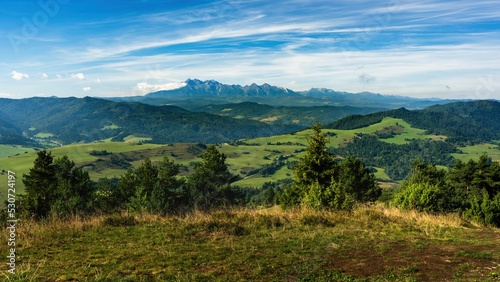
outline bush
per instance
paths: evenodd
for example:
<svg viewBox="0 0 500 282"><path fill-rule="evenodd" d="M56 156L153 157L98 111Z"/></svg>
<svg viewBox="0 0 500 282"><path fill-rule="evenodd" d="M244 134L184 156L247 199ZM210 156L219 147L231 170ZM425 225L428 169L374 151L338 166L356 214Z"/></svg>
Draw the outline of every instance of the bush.
<svg viewBox="0 0 500 282"><path fill-rule="evenodd" d="M443 211L443 201L446 201L446 196L442 193L437 185L426 183L411 183L402 187L394 196L393 203L401 208L406 209L415 209L419 211L432 212L438 212Z"/></svg>
<svg viewBox="0 0 500 282"><path fill-rule="evenodd" d="M470 200L470 207L465 212L465 216L479 223L487 225L500 226L500 193L496 194L491 200L486 190L482 190L482 194L477 193L473 193Z"/></svg>

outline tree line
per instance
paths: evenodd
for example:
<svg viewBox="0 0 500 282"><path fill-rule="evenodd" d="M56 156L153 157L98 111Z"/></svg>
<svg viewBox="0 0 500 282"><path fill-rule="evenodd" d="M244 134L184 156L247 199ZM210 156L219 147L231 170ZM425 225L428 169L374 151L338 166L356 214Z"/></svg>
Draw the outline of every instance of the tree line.
<svg viewBox="0 0 500 282"><path fill-rule="evenodd" d="M384 168L386 173L391 179L398 180L402 180L406 178L411 171L411 162L417 158L421 158L426 162L449 167L453 166L456 160L449 154L461 152L456 147L449 143L441 141L425 140L412 140L407 144L398 145L381 141L375 136L364 134L360 134L344 147L334 148L328 148L332 154L344 156L357 156L365 163L370 166Z"/></svg>
<svg viewBox="0 0 500 282"><path fill-rule="evenodd" d="M186 177L179 176L180 166L167 157L155 164L147 158L136 168L130 168L121 178L103 179L92 183L87 172L78 167L66 156L54 159L50 152L40 151L28 174L22 175L27 192L20 197L23 217L39 219L50 217L62 218L73 215L105 214L118 213L126 210L139 213L145 212L163 215L187 213L194 210L204 211L233 206L267 206L280 205L285 209L300 206L307 206L315 209L352 210L357 204L376 201L381 195L382 189L378 186L373 174L360 159L352 156L340 160L327 150L328 141L321 131L321 125L317 123L308 139L308 144L303 156L297 159L293 173L293 178L272 183L266 183L262 189L242 188L233 184L239 177L231 174L226 163L226 156L218 151L216 146L208 146L201 158L201 162L196 163L192 174ZM479 223L500 226L500 164L483 155L478 161L458 162L448 170L437 169L435 164L426 163L420 159L414 161L409 175L393 195L392 204L397 207L435 213L458 213Z"/></svg>
<svg viewBox="0 0 500 282"><path fill-rule="evenodd" d="M205 210L222 206L234 205L243 198L242 193L229 185L238 178L230 173L225 162L226 156L218 151L215 146L209 146L206 151L201 157L202 161L196 164L193 174L186 178L178 177L180 166L166 156L158 164L154 165L149 158L145 159L140 166L135 169L131 168L122 176L118 179L111 179L103 178L96 182L91 181L88 173L81 168L76 168L75 163L66 156L59 158L54 158L50 152L44 151L39 151L33 167L23 178L26 193L21 198L24 216L40 219L51 216L60 217L98 213L111 213L126 210L134 212L148 212L162 214L184 213L192 209Z"/></svg>

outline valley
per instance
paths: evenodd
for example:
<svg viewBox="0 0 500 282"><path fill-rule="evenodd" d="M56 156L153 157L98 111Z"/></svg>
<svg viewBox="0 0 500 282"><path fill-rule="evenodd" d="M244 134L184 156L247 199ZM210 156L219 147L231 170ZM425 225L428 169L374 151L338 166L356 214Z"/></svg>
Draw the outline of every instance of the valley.
<svg viewBox="0 0 500 282"><path fill-rule="evenodd" d="M101 178L107 178L120 177L129 168L137 167L148 156L154 163L167 156L182 166L182 174L186 175L190 173L192 164L200 160L199 156L204 152L205 145L200 143L178 143L167 145L160 144L144 143L145 139L137 136L130 136L123 142L114 142L109 139L104 141L87 144L75 144L52 148L51 151L56 158L66 155L80 167L89 172L91 179L95 181ZM241 139L230 143L218 143L217 148L227 156L227 163L232 174L240 175L240 180L236 181L234 185L259 188L266 182L273 182L291 177L293 171L290 166L296 159L302 155L307 143L307 136L311 134L311 130L303 130L295 133L278 135L267 137ZM397 145L407 144L412 140L432 140L441 142L446 140L446 136L427 134L425 130L413 127L407 122L402 119L386 117L382 121L362 128L346 130L338 129L324 129L330 146L334 148L341 148L352 142L356 138L363 134L373 136L382 142ZM31 148L24 148L20 146L0 145L3 155L0 159L0 170L9 169L15 171L21 175L28 172L36 156L36 152ZM484 152L495 161L500 161L500 149L498 144L484 143L464 147L458 146L459 153L453 153L449 155L464 161L471 159L477 160ZM376 177L379 181L391 183L397 181L386 174L383 167L374 167ZM276 165L271 173L262 173L262 167ZM91 152L107 151L106 156L95 156ZM21 192L25 186L20 180L17 185ZM0 175L0 181L6 181L6 175ZM393 133L388 137L387 132ZM280 163L276 161L281 158Z"/></svg>

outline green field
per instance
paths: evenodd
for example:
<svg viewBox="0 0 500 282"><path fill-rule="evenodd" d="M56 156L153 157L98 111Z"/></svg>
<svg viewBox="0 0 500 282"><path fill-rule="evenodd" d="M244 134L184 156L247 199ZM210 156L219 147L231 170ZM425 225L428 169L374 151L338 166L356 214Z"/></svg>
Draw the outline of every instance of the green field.
<svg viewBox="0 0 500 282"><path fill-rule="evenodd" d="M89 154L93 150L99 151L104 150L115 153L120 153L157 148L164 145L147 144L139 145L132 143L127 143L113 142L107 143L101 142L103 143L81 144L75 144L52 149L50 150L54 157L61 157L66 155L77 164L87 162L95 161L98 158ZM24 173L28 173L36 157L36 153L32 148L30 152L21 154L17 156L0 158L0 170L9 170L15 172L18 177L16 184L18 189L17 192L21 194L24 190L24 185L21 180ZM117 170L112 170L108 171L105 171L99 174L92 173L90 174L92 179L96 180L102 177L108 176L108 177L122 174ZM0 175L0 183L7 183L7 175ZM0 190L0 200L2 203L5 198L5 193ZM6 148L6 152L12 149Z"/></svg>
<svg viewBox="0 0 500 282"><path fill-rule="evenodd" d="M115 124L113 124L111 125L105 126L101 129L104 130L113 129L117 129L121 128L121 127Z"/></svg>
<svg viewBox="0 0 500 282"><path fill-rule="evenodd" d="M140 136L130 135L126 137L122 140L128 143L141 143L143 142L152 140L152 138L148 136Z"/></svg>
<svg viewBox="0 0 500 282"><path fill-rule="evenodd" d="M16 275L9 275L4 264L5 281L352 281L499 281L500 229L478 226L455 215L433 215L375 205L368 207L360 207L351 212L316 211L304 209L284 211L279 208L222 210L208 213L194 212L182 217L162 217L145 214L132 216L124 215L103 216L65 221L56 220L43 222L22 221L17 224ZM9 254L6 231L1 234L0 253Z"/></svg>
<svg viewBox="0 0 500 282"><path fill-rule="evenodd" d="M39 132L41 133L38 133L33 137L45 139L48 138L55 136L53 134L44 132Z"/></svg>
<svg viewBox="0 0 500 282"><path fill-rule="evenodd" d="M459 149L464 153L462 154L451 154L456 158L465 162L466 162L470 159L478 160L481 155L485 154L489 157L494 161L500 161L500 150L499 145L486 143L487 144L482 144L464 147Z"/></svg>
<svg viewBox="0 0 500 282"><path fill-rule="evenodd" d="M28 153L34 151L34 149L17 145L4 145L0 144L0 159L6 158L13 157L17 155Z"/></svg>

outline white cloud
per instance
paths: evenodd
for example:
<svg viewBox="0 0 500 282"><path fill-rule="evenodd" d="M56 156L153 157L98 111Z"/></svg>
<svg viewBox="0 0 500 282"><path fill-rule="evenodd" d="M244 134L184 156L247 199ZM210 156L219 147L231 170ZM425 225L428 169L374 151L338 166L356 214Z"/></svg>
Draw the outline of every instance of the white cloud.
<svg viewBox="0 0 500 282"><path fill-rule="evenodd" d="M101 80L98 78L93 80L95 81L93 82L100 83L101 83Z"/></svg>
<svg viewBox="0 0 500 282"><path fill-rule="evenodd" d="M82 73L77 73L75 74L71 74L71 77L77 79L82 80L86 80L86 78L84 74Z"/></svg>
<svg viewBox="0 0 500 282"><path fill-rule="evenodd" d="M83 91L87 92L91 90L91 87L86 87L82 88L83 90Z"/></svg>
<svg viewBox="0 0 500 282"><path fill-rule="evenodd" d="M59 74L56 74L56 78L61 79L63 77Z"/></svg>
<svg viewBox="0 0 500 282"><path fill-rule="evenodd" d="M13 78L15 80L21 80L25 78L29 78L29 75L27 74L21 73L16 71L12 71L11 74L11 78Z"/></svg>
<svg viewBox="0 0 500 282"><path fill-rule="evenodd" d="M0 97L5 98L11 98L13 95L9 93L6 93L0 92Z"/></svg>
<svg viewBox="0 0 500 282"><path fill-rule="evenodd" d="M46 73L39 73L39 77L46 79L49 77Z"/></svg>
<svg viewBox="0 0 500 282"><path fill-rule="evenodd" d="M175 83L170 83L159 85L154 85L146 83L137 83L136 87L133 89L136 95L137 94L143 95L145 94L158 91L167 90L172 90L180 88L186 86L186 82L179 82Z"/></svg>

